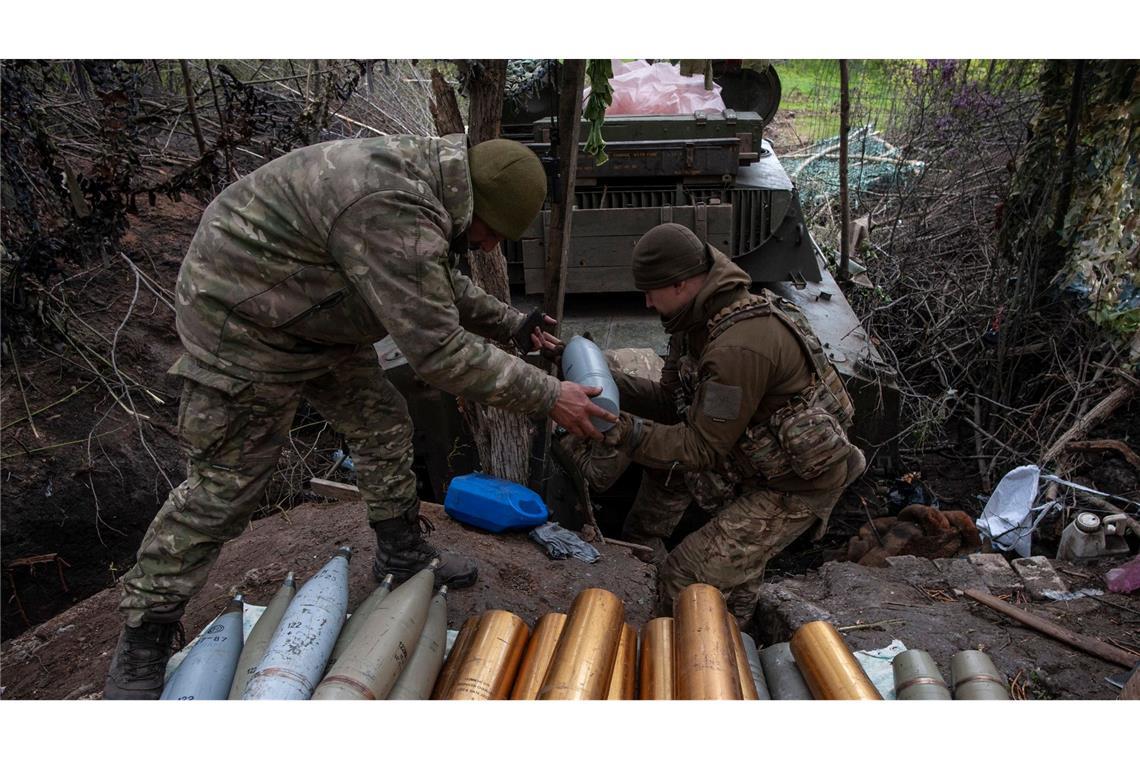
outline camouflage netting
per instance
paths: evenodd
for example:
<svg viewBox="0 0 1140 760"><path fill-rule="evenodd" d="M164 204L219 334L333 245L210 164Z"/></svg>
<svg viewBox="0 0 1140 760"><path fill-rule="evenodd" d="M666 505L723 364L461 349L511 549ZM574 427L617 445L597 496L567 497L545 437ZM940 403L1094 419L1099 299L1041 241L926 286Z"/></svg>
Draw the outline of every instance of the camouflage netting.
<svg viewBox="0 0 1140 760"><path fill-rule="evenodd" d="M898 186L909 178L923 173L924 162L905 159L898 148L884 140L871 124L849 132L848 186L853 190L864 191L890 186ZM789 176L796 183L802 203L809 209L838 197L840 191L839 174L839 135L818 142L799 152L779 157Z"/></svg>
<svg viewBox="0 0 1140 760"><path fill-rule="evenodd" d="M1007 238L1007 247L1016 254L1042 247L1060 254L1058 280L1087 297L1090 318L1130 342L1134 360L1140 357L1140 293L1140 214L1140 77L1135 60L1083 66L1073 61L1051 61L1043 69L1040 81L1043 104L1030 126L1031 137L1019 162L1008 204L1015 224ZM1058 166L1058 157L1068 154L1070 111L1073 105L1074 77L1079 75L1077 129L1072 143L1071 178L1066 180L1065 165Z"/></svg>
<svg viewBox="0 0 1140 760"><path fill-rule="evenodd" d="M541 97L545 86L549 84L553 84L552 75L556 69L557 62L549 59L513 59L508 62L504 94L505 100L520 103L530 99Z"/></svg>

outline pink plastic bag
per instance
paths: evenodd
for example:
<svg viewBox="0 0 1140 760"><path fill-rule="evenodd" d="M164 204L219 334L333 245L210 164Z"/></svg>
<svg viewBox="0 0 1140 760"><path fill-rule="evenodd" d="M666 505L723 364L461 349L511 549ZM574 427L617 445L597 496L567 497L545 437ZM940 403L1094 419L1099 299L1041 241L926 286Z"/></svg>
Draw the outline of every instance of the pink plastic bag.
<svg viewBox="0 0 1140 760"><path fill-rule="evenodd" d="M725 111L725 105L720 95L721 87L715 84L712 91L704 90L704 77L700 75L681 77L679 67L665 62L659 62L651 65L643 60L624 63L614 59L613 64L614 76L610 83L614 90L612 103L606 110L606 116L627 115L660 115L691 114L698 110L715 111Z"/></svg>
<svg viewBox="0 0 1140 760"><path fill-rule="evenodd" d="M1140 555L1116 568L1109 570L1105 575L1106 584L1109 590L1115 593L1128 594L1140 588Z"/></svg>

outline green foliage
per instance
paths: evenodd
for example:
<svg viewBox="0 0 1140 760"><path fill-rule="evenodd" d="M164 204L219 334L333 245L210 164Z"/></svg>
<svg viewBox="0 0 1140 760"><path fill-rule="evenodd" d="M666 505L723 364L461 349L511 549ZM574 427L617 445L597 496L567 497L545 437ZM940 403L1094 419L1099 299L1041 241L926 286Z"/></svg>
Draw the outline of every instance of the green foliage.
<svg viewBox="0 0 1140 760"><path fill-rule="evenodd" d="M1042 250L1050 268L1065 285L1087 296L1089 318L1125 339L1135 334L1140 323L1140 306L1136 305L1135 289L1140 285L1140 115L1140 66L1134 61L1088 61L1082 68L1072 61L1048 61L1040 75L1041 107L1030 126L1032 136L1018 164L1010 195L1010 213L1005 232L1006 247L1013 258ZM1070 112L1076 74L1081 73L1074 154L1068 155Z"/></svg>
<svg viewBox="0 0 1140 760"><path fill-rule="evenodd" d="M942 84L963 87L971 84L988 89L1015 87L1021 89L1032 87L1036 63L1022 60L979 60L927 61L919 59L853 59L848 61L852 124L856 126L871 122L880 130L889 131L909 118L914 105L914 95L926 70L934 68L946 78ZM838 59L789 59L773 62L782 84L781 112L795 115L795 131L804 142L812 143L839 134L840 78Z"/></svg>
<svg viewBox="0 0 1140 760"><path fill-rule="evenodd" d="M605 152L605 143L602 132L606 108L612 103L613 89L609 81L613 76L611 59L592 59L587 62L586 77L591 89L583 115L589 123L589 133L584 148L585 152L595 157L596 164L600 166L609 160Z"/></svg>

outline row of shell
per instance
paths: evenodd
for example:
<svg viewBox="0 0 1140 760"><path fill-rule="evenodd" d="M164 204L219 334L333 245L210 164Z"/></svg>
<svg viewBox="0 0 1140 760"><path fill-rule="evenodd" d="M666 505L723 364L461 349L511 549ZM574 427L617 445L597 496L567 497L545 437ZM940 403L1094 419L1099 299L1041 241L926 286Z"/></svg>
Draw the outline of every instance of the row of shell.
<svg viewBox="0 0 1140 760"><path fill-rule="evenodd" d="M242 645L242 597L236 597L200 637L166 685L162 699L444 699L467 700L526 699L560 700L633 699L881 699L879 694L835 627L824 621L808 622L789 641L758 650L752 638L741 632L717 588L699 582L684 589L674 602L673 616L651 619L639 633L624 620L624 603L612 593L596 587L579 593L568 613L550 612L539 619L533 633L521 618L506 610L489 610L464 622L445 661L447 629L446 586L433 595L434 563L393 590L391 575L347 617L349 548L344 547L298 591L290 573ZM967 649L950 660L954 699L1009 699L1004 678L984 653ZM892 661L897 699L949 699L952 695L931 656L920 650L906 650Z"/></svg>
<svg viewBox="0 0 1140 760"><path fill-rule="evenodd" d="M914 649L900 652L892 661L896 700L1009 700L1008 682L986 653L976 650L964 650L952 655L950 663L952 690L943 679L937 665L931 655L923 650Z"/></svg>
<svg viewBox="0 0 1140 760"><path fill-rule="evenodd" d="M495 699L586 700L609 699L772 699L768 681L772 681L781 698L880 698L837 633L828 623L808 624L793 638L803 675L787 644L770 647L762 656L749 636L742 634L718 590L706 584L694 584L683 590L674 603L673 616L651 619L639 633L625 621L622 601L606 590L591 587L578 594L568 613L550 612L539 619L532 633L521 618L505 610L492 610L468 619L462 626L432 692L432 699L482 700Z"/></svg>
<svg viewBox="0 0 1140 760"><path fill-rule="evenodd" d="M349 617L347 613L349 548L344 547L298 591L291 572L250 632L243 646L243 601L239 595L203 633L168 680L161 698L181 700L220 699L426 699L443 663L447 631L446 586L433 595L435 562L393 590L391 575Z"/></svg>

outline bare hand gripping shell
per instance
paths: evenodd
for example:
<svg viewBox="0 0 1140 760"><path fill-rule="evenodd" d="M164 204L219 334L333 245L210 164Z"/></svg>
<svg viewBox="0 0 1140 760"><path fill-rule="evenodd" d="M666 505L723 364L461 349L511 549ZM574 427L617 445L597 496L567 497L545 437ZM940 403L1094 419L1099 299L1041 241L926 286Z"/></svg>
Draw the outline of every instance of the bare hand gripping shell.
<svg viewBox="0 0 1140 760"><path fill-rule="evenodd" d="M602 351L589 339L580 336L576 336L567 343L562 359L563 375L568 380L585 386L602 387L601 394L592 398L593 403L617 416L620 410L619 392ZM595 417L591 419L595 428L604 433L613 427L614 423Z"/></svg>

